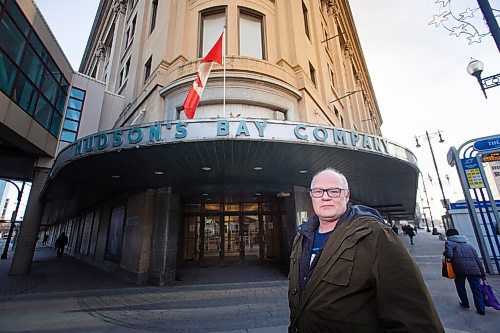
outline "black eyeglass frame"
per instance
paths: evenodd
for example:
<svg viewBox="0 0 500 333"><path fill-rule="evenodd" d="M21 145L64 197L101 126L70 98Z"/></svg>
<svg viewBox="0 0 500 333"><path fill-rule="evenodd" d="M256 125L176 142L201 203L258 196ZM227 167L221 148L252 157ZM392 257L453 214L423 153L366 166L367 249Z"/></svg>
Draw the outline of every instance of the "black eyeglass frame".
<svg viewBox="0 0 500 333"><path fill-rule="evenodd" d="M336 198L340 196L343 190L344 191L348 191L348 189L338 188L330 188L326 189L320 188L313 188L309 189L310 196L314 198L322 198L326 192L328 197L332 198ZM321 195L313 194L314 191L317 191L318 194L321 189Z"/></svg>

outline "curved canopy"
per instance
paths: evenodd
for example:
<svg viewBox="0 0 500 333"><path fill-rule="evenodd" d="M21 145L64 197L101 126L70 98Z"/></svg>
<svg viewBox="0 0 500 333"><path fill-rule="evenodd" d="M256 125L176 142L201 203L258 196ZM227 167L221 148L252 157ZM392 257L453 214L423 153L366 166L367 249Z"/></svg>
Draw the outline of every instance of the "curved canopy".
<svg viewBox="0 0 500 333"><path fill-rule="evenodd" d="M58 211L58 218L69 216L75 212L119 196L143 191L147 189L169 187L180 196L198 196L212 194L238 195L241 199L254 196L256 192L275 197L282 192L289 192L295 186L308 188L312 177L318 171L330 166L339 170L348 178L352 201L377 208L383 215L406 218L414 216L418 173L415 156L408 150L381 137L339 128L289 122L252 119L214 119L170 122L166 121L110 130L83 138L64 149L58 156L41 197L54 209Z"/></svg>

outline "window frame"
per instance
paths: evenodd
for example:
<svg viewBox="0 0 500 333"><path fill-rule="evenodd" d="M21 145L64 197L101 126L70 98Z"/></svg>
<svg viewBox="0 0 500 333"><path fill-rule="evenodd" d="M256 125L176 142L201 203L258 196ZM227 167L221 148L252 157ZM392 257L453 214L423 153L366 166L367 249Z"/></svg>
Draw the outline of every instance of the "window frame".
<svg viewBox="0 0 500 333"><path fill-rule="evenodd" d="M158 5L158 0L152 0L151 7L151 11L150 30L150 34L153 32L156 26L157 15Z"/></svg>
<svg viewBox="0 0 500 333"><path fill-rule="evenodd" d="M61 120L61 124L62 124L61 128L60 141L65 142L72 143L76 141L80 127L86 96L86 90L71 85L69 93L67 100L68 99L64 116ZM65 124L66 120L73 122L77 122L77 126L76 130L65 128L64 124ZM68 118L68 110L79 112L80 115L78 121L72 118ZM76 101L81 102L81 108L80 110L76 108L69 106L69 100L72 99ZM63 138L63 133L72 133L75 135L75 139L73 141L69 141ZM83 97L81 98L77 96L73 96L73 90L79 91L83 93Z"/></svg>
<svg viewBox="0 0 500 333"><path fill-rule="evenodd" d="M199 59L204 57L203 51L204 33L204 29L205 24L204 23L204 19L209 16L223 13L224 15L224 26L227 26L227 6L216 6L218 7L213 7L206 10L202 11L199 12L199 27L198 32L199 36L198 38L199 42L198 47L198 55Z"/></svg>
<svg viewBox="0 0 500 333"><path fill-rule="evenodd" d="M0 7L0 20L10 20L15 28L20 32L23 38L22 42L18 45L20 57L18 62L14 61L10 54L6 52L4 47L0 45L0 51L5 58L4 62L9 65L13 65L13 72L11 73L14 77L10 87L2 90L16 105L30 116L30 118L37 122L49 133L57 139L59 138L53 129L54 114L62 115L62 111L58 109L58 102L59 96L63 95L67 96L69 85L65 76L25 15L22 11L17 3L13 1L9 1L7 6ZM28 83L35 88L35 96L31 95L34 104L31 112L20 104L25 96L21 94L14 98L15 91L14 87L24 87L25 83ZM30 77L29 72L29 66L25 69L26 59L30 56L28 52L32 52L40 62L39 67L43 68L42 73L42 77L34 78ZM46 121L41 121L37 114L36 110L40 110L46 107L38 108L43 95L43 101L48 102L49 114ZM44 79L51 81L52 86L44 86ZM54 89L48 97L44 92Z"/></svg>
<svg viewBox="0 0 500 333"><path fill-rule="evenodd" d="M310 78L315 87L317 87L316 69L314 67L310 61L309 63L309 70Z"/></svg>
<svg viewBox="0 0 500 333"><path fill-rule="evenodd" d="M241 23L242 15L250 16L259 20L260 22L260 35L261 45L262 51L261 58L256 58L262 60L267 60L267 48L265 36L266 35L265 30L266 26L265 25L265 15L257 11L244 7L239 7L238 10L238 54L241 56L246 56L250 57L255 58L249 55L242 55L241 52Z"/></svg>
<svg viewBox="0 0 500 333"><path fill-rule="evenodd" d="M152 54L146 62L144 66L144 82L146 82L151 75L152 63Z"/></svg>
<svg viewBox="0 0 500 333"><path fill-rule="evenodd" d="M302 3L302 9L304 25L305 33L309 40L311 40L310 33L309 21L308 14L308 9L303 0Z"/></svg>

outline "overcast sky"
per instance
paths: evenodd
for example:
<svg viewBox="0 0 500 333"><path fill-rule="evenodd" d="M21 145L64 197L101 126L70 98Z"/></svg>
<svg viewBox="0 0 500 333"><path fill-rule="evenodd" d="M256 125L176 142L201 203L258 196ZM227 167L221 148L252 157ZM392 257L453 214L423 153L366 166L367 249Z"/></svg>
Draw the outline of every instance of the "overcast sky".
<svg viewBox="0 0 500 333"><path fill-rule="evenodd" d="M473 16L469 20L480 33L487 33L487 28L477 7L477 0L426 0L412 1L390 0L351 0L350 3L364 54L383 119L382 131L384 136L412 150L416 155L430 193L435 217L444 213L439 202L441 198L436 175L427 141L420 139L422 148L416 149L414 135L425 135L426 130L432 133L442 130L445 143L439 143L437 136L431 139L443 183L446 196L454 200L463 199L463 193L458 183L455 169L447 165L446 154L450 146L457 147L470 139L492 135L500 135L500 86L487 90L488 100L483 96L476 79L468 74L466 68L472 56L484 62L483 78L500 72L499 52L491 35L483 37L480 42L469 45L466 33L451 35L449 29L460 25L453 21L451 15L437 27L429 23L447 9L442 6L450 2L452 13L457 17L469 10ZM35 0L74 69L78 69L99 1L95 0ZM500 9L500 0L489 0L493 8ZM429 183L429 174L433 181ZM446 175L451 179L448 183Z"/></svg>

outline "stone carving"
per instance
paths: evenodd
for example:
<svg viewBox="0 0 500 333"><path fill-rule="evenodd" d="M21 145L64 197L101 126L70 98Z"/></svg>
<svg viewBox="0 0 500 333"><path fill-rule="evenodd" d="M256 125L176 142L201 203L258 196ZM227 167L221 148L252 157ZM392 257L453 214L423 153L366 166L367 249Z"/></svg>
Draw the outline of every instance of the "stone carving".
<svg viewBox="0 0 500 333"><path fill-rule="evenodd" d="M125 14L127 9L127 0L115 0L112 6L114 12L116 13L121 12L119 13Z"/></svg>

